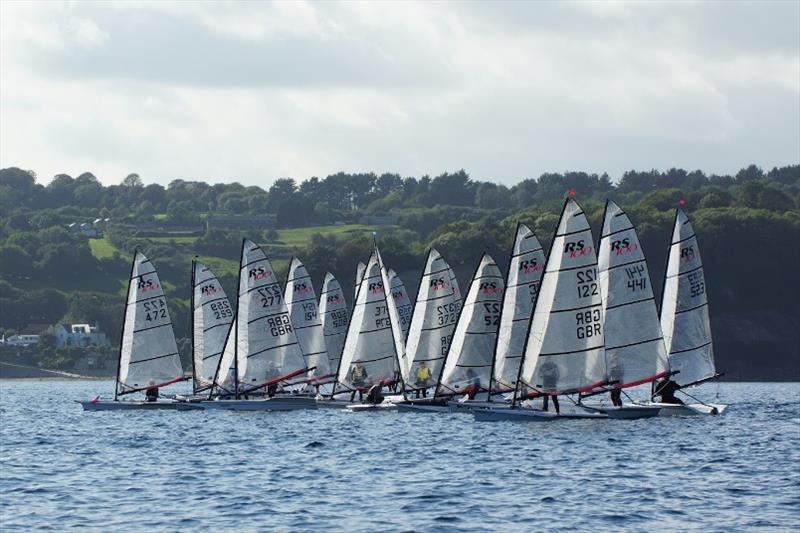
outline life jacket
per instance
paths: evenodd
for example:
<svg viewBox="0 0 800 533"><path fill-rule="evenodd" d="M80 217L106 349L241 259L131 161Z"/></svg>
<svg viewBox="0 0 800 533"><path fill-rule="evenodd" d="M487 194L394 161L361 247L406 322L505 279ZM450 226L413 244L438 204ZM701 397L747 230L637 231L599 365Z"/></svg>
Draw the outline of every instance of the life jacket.
<svg viewBox="0 0 800 533"><path fill-rule="evenodd" d="M430 369L427 367L418 367L416 371L416 377L418 381L428 381L430 378Z"/></svg>

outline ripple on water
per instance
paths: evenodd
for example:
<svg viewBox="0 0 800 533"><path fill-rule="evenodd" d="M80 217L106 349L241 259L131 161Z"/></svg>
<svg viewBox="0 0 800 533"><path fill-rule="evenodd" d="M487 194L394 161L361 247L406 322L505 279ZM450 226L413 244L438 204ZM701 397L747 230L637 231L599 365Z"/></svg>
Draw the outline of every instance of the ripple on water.
<svg viewBox="0 0 800 533"><path fill-rule="evenodd" d="M476 424L469 415L418 417L394 413L352 413L330 410L284 413L168 412L84 413L68 400L90 397L99 390L111 390L113 382L4 382L0 403L0 462L0 521L8 529L104 531L131 527L161 531L215 529L269 530L460 531L465 529L526 530L552 524L554 529L629 528L643 530L669 527L700 530L705 523L723 531L753 528L788 530L800 522L800 451L796 439L800 411L796 384L722 384L720 397L734 405L724 417L655 419L628 424L568 421L556 424Z"/></svg>

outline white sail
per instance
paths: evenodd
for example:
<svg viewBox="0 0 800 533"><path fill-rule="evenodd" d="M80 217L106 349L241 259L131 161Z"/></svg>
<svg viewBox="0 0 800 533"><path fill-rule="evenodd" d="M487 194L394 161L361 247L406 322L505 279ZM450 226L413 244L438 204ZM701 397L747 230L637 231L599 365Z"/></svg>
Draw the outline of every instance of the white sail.
<svg viewBox="0 0 800 533"><path fill-rule="evenodd" d="M530 326L517 389L518 395L536 391L550 394L590 390L604 383L606 374L605 366L601 300L597 277L597 260L590 227L587 218L576 202L569 198L565 203L557 230L552 242Z"/></svg>
<svg viewBox="0 0 800 533"><path fill-rule="evenodd" d="M384 278L386 274L382 270L377 249L372 255L367 265L358 291L345 342L337 379L337 387L342 386L348 390L363 389L375 384L394 382L397 377L398 365L397 345L392 321ZM363 370L363 379L357 378Z"/></svg>
<svg viewBox="0 0 800 533"><path fill-rule="evenodd" d="M493 354L500 322L501 303L503 299L504 287L503 277L497 265L489 255L484 252L471 283L458 320L442 374L437 394L459 394L467 387L473 387L475 391L488 390Z"/></svg>
<svg viewBox="0 0 800 533"><path fill-rule="evenodd" d="M218 279L210 269L201 263L194 261L193 266L193 280L192 295L193 317L193 356L195 388L207 387L213 383L230 325L233 321L234 311Z"/></svg>
<svg viewBox="0 0 800 533"><path fill-rule="evenodd" d="M160 386L175 382L183 379L183 371L164 292L155 268L143 254L137 251L134 256L128 291L118 374L118 392L123 393L143 389L153 385Z"/></svg>
<svg viewBox="0 0 800 533"><path fill-rule="evenodd" d="M402 281L393 269L389 269L388 276L390 281L391 293L395 303L402 331L403 339L406 338L410 324L413 306L405 287Z"/></svg>
<svg viewBox="0 0 800 533"><path fill-rule="evenodd" d="M459 312L461 308L463 299L462 294L460 290L457 278L454 269L446 262L450 277L450 282L452 286L454 294L454 298L456 306L456 312Z"/></svg>
<svg viewBox="0 0 800 533"><path fill-rule="evenodd" d="M315 369L308 372L309 377L318 377L329 376L331 372L324 335L322 322L318 308L317 298L311 278L301 261L297 258L293 258L290 265L284 296L291 320L306 362L306 367Z"/></svg>
<svg viewBox="0 0 800 533"><path fill-rule="evenodd" d="M307 367L278 282L269 260L260 247L251 241L245 240L242 251L236 329L236 356L238 380L245 388L259 386L274 378L299 373Z"/></svg>
<svg viewBox="0 0 800 533"><path fill-rule="evenodd" d="M635 229L626 214L613 202L608 200L606 206L598 255L598 272L603 310L607 379L618 387L632 386L652 381L666 375L667 356L646 260Z"/></svg>
<svg viewBox="0 0 800 533"><path fill-rule="evenodd" d="M425 266L422 274L407 338L404 357L401 367L406 388L413 388L417 370L423 361L433 378L437 379L443 367L443 363L448 351L457 320L459 309L450 268L437 250L431 249L427 257Z"/></svg>
<svg viewBox="0 0 800 533"><path fill-rule="evenodd" d="M715 368L706 289L701 258L696 236L687 216L683 210L679 208L676 214L664 284L661 314L661 325L668 354L670 370L679 372L673 380L680 385L685 385L715 375Z"/></svg>
<svg viewBox="0 0 800 533"><path fill-rule="evenodd" d="M354 288L354 299L357 298L360 285L364 275L365 269L366 271L366 266L363 262L359 261L356 272Z"/></svg>
<svg viewBox="0 0 800 533"><path fill-rule="evenodd" d="M325 278L320 296L319 311L323 327L329 361L329 367L332 372L336 372L338 368L349 322L349 313L342 288L337 280L331 273L327 273Z"/></svg>
<svg viewBox="0 0 800 533"><path fill-rule="evenodd" d="M543 248L531 230L523 224L518 224L510 261L498 335L492 380L492 389L496 391L512 391L517 378L524 348L526 335L546 260Z"/></svg>

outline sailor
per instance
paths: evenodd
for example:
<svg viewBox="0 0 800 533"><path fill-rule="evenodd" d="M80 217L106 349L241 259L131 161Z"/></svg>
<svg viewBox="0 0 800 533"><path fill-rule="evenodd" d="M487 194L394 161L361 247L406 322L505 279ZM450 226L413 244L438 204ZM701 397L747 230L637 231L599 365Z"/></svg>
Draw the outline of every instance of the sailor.
<svg viewBox="0 0 800 533"><path fill-rule="evenodd" d="M382 403L384 399L384 397L381 392L382 386L383 385L378 384L371 386L367 394L367 403L375 405Z"/></svg>
<svg viewBox="0 0 800 533"><path fill-rule="evenodd" d="M357 391L359 395L359 401L363 401L363 391L366 384L366 379L368 376L366 370L360 360L356 360L353 365L350 371L350 380L354 388L353 392L351 394L351 402L354 400Z"/></svg>
<svg viewBox="0 0 800 533"><path fill-rule="evenodd" d="M157 386L155 386L155 380L150 380L147 388L145 392L146 402L156 402L159 397L159 390Z"/></svg>
<svg viewBox="0 0 800 533"><path fill-rule="evenodd" d="M427 397L427 390L430 386L429 382L431 377L430 369L427 366L425 361L421 361L415 373L416 380L415 384L417 388L416 391L416 398L419 398L421 393L423 397Z"/></svg>
<svg viewBox="0 0 800 533"><path fill-rule="evenodd" d="M655 394L661 397L661 403L684 405L684 402L675 396L675 392L682 388L668 377L658 383Z"/></svg>
<svg viewBox="0 0 800 533"><path fill-rule="evenodd" d="M623 403L621 399L621 388L614 387L610 392L610 398L613 405L617 407L622 407Z"/></svg>
<svg viewBox="0 0 800 533"><path fill-rule="evenodd" d="M468 400L474 400L478 391L480 387L480 379L475 373L472 368L467 368L465 376L466 376L467 385L464 389L464 391L468 396Z"/></svg>
<svg viewBox="0 0 800 533"><path fill-rule="evenodd" d="M540 377L542 381L542 387L546 390L556 390L560 373L557 365L551 361L546 361L539 370ZM543 411L548 411L549 407L549 400L551 397L555 408L556 414L560 414L560 407L557 399L557 395L553 394L544 393L542 407Z"/></svg>

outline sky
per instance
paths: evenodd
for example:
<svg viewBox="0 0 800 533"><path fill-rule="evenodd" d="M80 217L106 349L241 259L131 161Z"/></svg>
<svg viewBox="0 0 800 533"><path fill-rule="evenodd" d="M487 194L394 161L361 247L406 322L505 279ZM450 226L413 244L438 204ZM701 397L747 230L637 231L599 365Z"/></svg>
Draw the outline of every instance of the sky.
<svg viewBox="0 0 800 533"><path fill-rule="evenodd" d="M60 172L76 176L89 170L108 186L136 171L146 183L166 184L177 178L267 186L280 176L304 179L341 172L394 172L406 176L435 175L464 168L473 178L509 184L547 172L578 170L608 174L616 181L624 171L680 168L723 174L754 163L764 168L800 163L800 1L770 2L439 2L417 3L249 2L0 2L0 165L34 170L43 184Z"/></svg>

